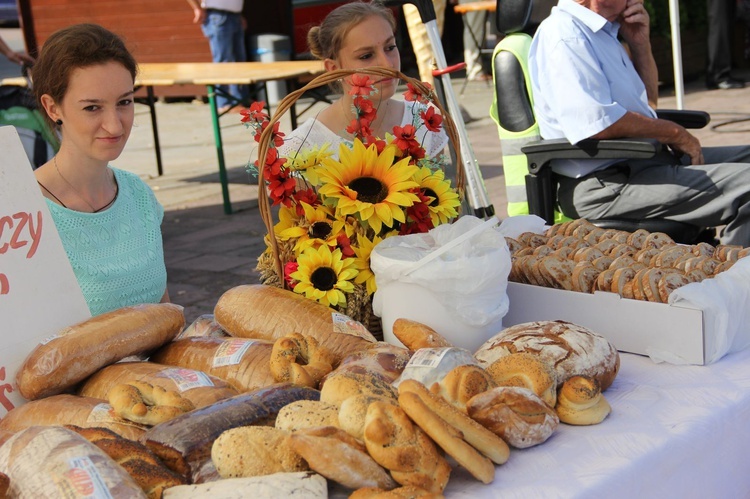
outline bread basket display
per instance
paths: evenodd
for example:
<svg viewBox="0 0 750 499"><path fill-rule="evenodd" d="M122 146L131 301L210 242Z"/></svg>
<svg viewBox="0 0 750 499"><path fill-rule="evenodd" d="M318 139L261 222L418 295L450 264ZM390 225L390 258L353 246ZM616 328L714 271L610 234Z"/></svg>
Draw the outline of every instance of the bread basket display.
<svg viewBox="0 0 750 499"><path fill-rule="evenodd" d="M259 183L259 209L267 230L266 251L257 259L262 284L286 288L324 304L377 332L379 320L372 315L371 297L376 288L374 276L369 267L369 257L372 247L391 235L424 232L458 217L464 185L464 173L459 167L454 185L446 177L443 167L449 161L443 156L428 158L415 133L422 126L433 132L442 127L458 155L458 134L454 123L428 85L389 68L368 68L357 70L338 70L325 73L283 99L271 119L258 107L251 108L244 121L255 130L259 146L256 167L262 179ZM284 141L278 130L279 120L305 92L349 77L355 93L353 108L357 117L347 130L354 136L351 144L334 151L326 145L315 148L302 147L289 158L280 157L277 149ZM369 102L370 78L396 78L407 83L406 100L414 101L421 113L414 116L414 125L397 126L385 137L373 137L369 125L377 112Z"/></svg>

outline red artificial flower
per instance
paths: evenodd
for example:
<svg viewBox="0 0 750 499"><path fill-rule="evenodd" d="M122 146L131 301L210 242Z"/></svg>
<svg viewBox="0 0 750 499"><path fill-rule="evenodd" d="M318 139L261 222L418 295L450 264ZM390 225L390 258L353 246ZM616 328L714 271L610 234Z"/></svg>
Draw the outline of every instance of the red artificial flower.
<svg viewBox="0 0 750 499"><path fill-rule="evenodd" d="M273 126L272 139L271 139L274 146L279 147L283 145L284 141L283 136L284 138L285 134L279 131L280 124L281 123L277 121ZM268 123L267 121L264 123Z"/></svg>
<svg viewBox="0 0 750 499"><path fill-rule="evenodd" d="M246 123L252 121L256 122L260 122L264 121L270 117L265 113L265 109L266 103L263 101L256 101L251 104L249 109L242 109L240 113L242 117L240 122Z"/></svg>
<svg viewBox="0 0 750 499"><path fill-rule="evenodd" d="M273 205L283 204L285 207L290 207L293 201L293 196L296 185L295 179L289 176L287 171L282 170L279 175L272 179L270 179L268 183L269 195L273 201Z"/></svg>
<svg viewBox="0 0 750 499"><path fill-rule="evenodd" d="M345 233L342 233L337 236L337 247L341 250L343 258L348 258L355 257L356 253L351 246L351 242L349 238Z"/></svg>
<svg viewBox="0 0 750 499"><path fill-rule="evenodd" d="M304 216L304 209L300 202L304 202L314 207L319 206L321 203L319 198L316 192L313 188L309 188L303 189L297 191L293 194L293 198L296 204L296 213L298 217Z"/></svg>
<svg viewBox="0 0 750 499"><path fill-rule="evenodd" d="M260 127L255 127L254 140L259 143L260 141L261 134L270 123L270 121L266 119L265 119L261 122Z"/></svg>
<svg viewBox="0 0 750 499"><path fill-rule="evenodd" d="M394 142L399 149L403 151L408 151L416 147L420 147L418 141L415 139L417 130L413 125L408 124L403 127L398 126L394 126L393 130L395 137Z"/></svg>
<svg viewBox="0 0 750 499"><path fill-rule="evenodd" d="M426 110L421 112L420 115L427 129L432 132L439 132L443 121L443 117L439 114L435 113L435 109L432 107L428 107Z"/></svg>
<svg viewBox="0 0 750 499"><path fill-rule="evenodd" d="M364 138L363 144L367 147L371 146L371 145L375 144L378 155L382 154L383 151L387 145L387 142L384 140L374 136L375 135L369 135Z"/></svg>
<svg viewBox="0 0 750 499"><path fill-rule="evenodd" d="M358 95L367 96L373 91L371 79L368 75L353 74L350 79L349 82L352 88L347 92L351 95L360 96Z"/></svg>
<svg viewBox="0 0 750 499"><path fill-rule="evenodd" d="M298 270L299 264L295 261L290 261L285 264L284 269L284 279L287 285L291 290L299 282L291 277L291 274Z"/></svg>
<svg viewBox="0 0 750 499"><path fill-rule="evenodd" d="M351 123L347 126L346 131L356 137L362 138L374 134L370 128L370 122L366 120L361 120L356 118L351 121Z"/></svg>
<svg viewBox="0 0 750 499"><path fill-rule="evenodd" d="M264 177L268 180L270 180L274 177L280 175L285 162L285 158L279 156L278 150L274 148L269 148L267 152L265 164L263 170Z"/></svg>
<svg viewBox="0 0 750 499"><path fill-rule="evenodd" d="M407 83L407 90L404 94L404 99L407 101L414 101L427 104L428 100L420 90L411 83ZM421 82L427 86L431 92L431 87L429 83L425 82Z"/></svg>
<svg viewBox="0 0 750 499"><path fill-rule="evenodd" d="M434 227L430 213L429 206L431 198L427 196L418 187L409 191L417 195L420 200L406 209L407 223L402 225L400 229L400 234L417 233L421 233L429 231Z"/></svg>
<svg viewBox="0 0 750 499"><path fill-rule="evenodd" d="M363 97L356 97L353 102L354 106L356 110L356 113L360 120L366 121L368 125L376 118L376 110L373 105L371 100Z"/></svg>

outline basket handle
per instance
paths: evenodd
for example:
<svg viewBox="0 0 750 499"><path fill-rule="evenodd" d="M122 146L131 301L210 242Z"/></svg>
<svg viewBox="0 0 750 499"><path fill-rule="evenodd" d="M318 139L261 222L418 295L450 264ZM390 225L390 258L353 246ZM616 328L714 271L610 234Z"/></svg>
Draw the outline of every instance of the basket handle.
<svg viewBox="0 0 750 499"><path fill-rule="evenodd" d="M410 77L395 69L383 67L371 67L355 69L340 69L326 72L318 76L302 87L288 94L279 102L275 113L270 119L270 123L260 136L258 150L258 163L260 167L258 201L260 214L266 227L270 245L273 255L277 274L282 285L286 287L284 276L284 264L281 260L278 242L275 235L272 209L269 196L266 190L266 182L262 174L262 170L271 142L274 126L282 117L306 91L333 83L344 77L356 74L362 74L399 79L412 84L423 95L428 97L430 101L440 112L443 117L443 125L457 156L456 187L462 199L465 182L465 173L460 155L459 138L455 123L428 85L421 81Z"/></svg>

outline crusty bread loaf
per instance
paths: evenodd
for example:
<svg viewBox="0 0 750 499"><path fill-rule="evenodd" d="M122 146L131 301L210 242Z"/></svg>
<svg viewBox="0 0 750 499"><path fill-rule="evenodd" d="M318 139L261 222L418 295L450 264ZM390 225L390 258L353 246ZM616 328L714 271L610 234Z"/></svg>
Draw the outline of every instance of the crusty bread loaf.
<svg viewBox="0 0 750 499"><path fill-rule="evenodd" d="M4 473L0 473L0 498L6 498L8 490L10 486L10 481L9 477L5 474Z"/></svg>
<svg viewBox="0 0 750 499"><path fill-rule="evenodd" d="M267 475L275 473L304 471L308 468L301 457L292 448L288 440L289 432L272 427L264 426L245 426L230 429L222 433L213 443L211 453L212 460L221 478L234 478Z"/></svg>
<svg viewBox="0 0 750 499"><path fill-rule="evenodd" d="M151 360L160 364L183 367L203 372L222 379L238 392L243 392L276 384L270 368L270 361L273 344L267 341L237 338L192 337L170 342L154 353Z"/></svg>
<svg viewBox="0 0 750 499"><path fill-rule="evenodd" d="M133 355L149 352L172 340L184 328L185 320L182 307L168 302L125 307L99 315L65 329L52 339L39 345L30 353L17 373L16 380L21 395L30 400L57 394L65 391L103 367Z"/></svg>
<svg viewBox="0 0 750 499"><path fill-rule="evenodd" d="M404 346L411 350L417 350L421 348L429 348L452 347L451 343L430 327L419 322L403 318L399 318L394 321L392 328L393 333Z"/></svg>
<svg viewBox="0 0 750 499"><path fill-rule="evenodd" d="M411 357L412 352L406 348L383 342L376 342L370 347L356 352L343 358L337 368L321 380L321 388L327 377L343 372L348 372L379 376L390 384L400 376Z"/></svg>
<svg viewBox="0 0 750 499"><path fill-rule="evenodd" d="M461 411L466 412L466 402L475 395L483 392L496 386L495 382L485 368L471 364L456 367L447 373L445 377L437 383L433 383L430 387L431 391L439 395L448 402Z"/></svg>
<svg viewBox="0 0 750 499"><path fill-rule="evenodd" d="M369 456L363 444L341 429L329 426L301 430L291 435L290 444L297 453L304 458L312 469L327 478L348 488L353 489L364 487L377 487L387 489L395 488L396 483L382 467Z"/></svg>
<svg viewBox="0 0 750 499"><path fill-rule="evenodd" d="M35 426L26 429L16 434L0 448L0 472L7 474L11 482L10 497L84 497L145 498L141 489L128 473L101 450L81 436L70 430L59 426L55 427Z"/></svg>
<svg viewBox="0 0 750 499"><path fill-rule="evenodd" d="M467 405L469 416L499 436L509 444L517 448L527 448L544 442L550 437L558 426L559 422L558 416L553 409L529 389L520 387L498 387L473 397Z"/></svg>
<svg viewBox="0 0 750 499"><path fill-rule="evenodd" d="M546 402L551 407L555 406L557 395L557 383L555 369L541 355L524 352L519 352L504 356L499 358L488 367L487 371L497 386L520 386L530 389Z"/></svg>
<svg viewBox="0 0 750 499"><path fill-rule="evenodd" d="M0 421L0 429L12 432L18 432L32 426L56 426L68 424L86 428L93 427L101 427L109 429L121 436L136 441L145 431L143 426L125 420L115 415L110 405L104 400L65 394L60 394L30 402L16 407L6 414Z"/></svg>
<svg viewBox="0 0 750 499"><path fill-rule="evenodd" d="M134 381L144 382L170 390L179 392L184 397L192 402L196 408L204 407L220 400L236 395L238 392L225 381L219 378L197 370L160 364L153 362L118 362L100 370L87 379L78 389L78 395L102 399L107 399L110 390L113 386Z"/></svg>
<svg viewBox="0 0 750 499"><path fill-rule="evenodd" d="M525 352L538 355L555 367L558 389L566 379L576 375L584 375L596 378L604 391L612 384L618 372L620 363L619 355L615 347L607 339L585 327L563 321L542 321L519 324L506 328L488 340L473 354L482 366L488 367L501 357L518 352Z"/></svg>
<svg viewBox="0 0 750 499"><path fill-rule="evenodd" d="M444 457L440 454L432 441L422 429L415 425L401 408L388 403L376 402L369 404L364 431L364 441L368 452L377 463L389 470L394 480L400 484L415 486L433 492L442 493L448 481L451 469Z"/></svg>
<svg viewBox="0 0 750 499"><path fill-rule="evenodd" d="M332 404L314 400L298 400L287 405L280 410L276 418L275 428L289 432L307 428L325 426L339 426L338 419L339 408Z"/></svg>
<svg viewBox="0 0 750 499"><path fill-rule="evenodd" d="M591 425L600 423L611 413L611 407L602 394L599 386L595 379L582 376L574 376L566 381L562 386L555 409L561 421L567 424L576 425Z"/></svg>
<svg viewBox="0 0 750 499"><path fill-rule="evenodd" d="M149 429L139 440L147 446L172 470L186 477L196 477L211 455L211 448L215 440L225 431L232 428L266 423L276 417L279 410L290 403L302 399L318 400L319 392L313 389L285 384L281 384L257 390L219 401L210 406L195 410Z"/></svg>
<svg viewBox="0 0 750 499"><path fill-rule="evenodd" d="M329 377L321 389L320 394L320 400L327 403L340 407L343 401L352 396L359 395L371 395L388 398L396 401L397 397L396 390L388 383L384 381L378 376L345 372Z"/></svg>
<svg viewBox="0 0 750 499"><path fill-rule="evenodd" d="M176 339L180 339L188 337L204 337L208 336L217 337L226 337L228 335L214 319L213 314L203 314L197 318L181 332L177 335Z"/></svg>
<svg viewBox="0 0 750 499"><path fill-rule="evenodd" d="M226 331L234 337L258 338L272 341L293 332L315 337L319 343L333 354L335 366L345 356L367 347L377 340L363 327L357 328L349 327L346 322L335 320L341 316L330 308L291 291L271 286L261 285L243 285L232 288L224 293L217 302L214 311L215 321Z"/></svg>
<svg viewBox="0 0 750 499"><path fill-rule="evenodd" d="M138 442L121 437L110 430L103 428L83 428L72 425L64 425L68 429L74 431L95 445L126 470L141 488L149 499L160 499L164 490L170 487L185 484L186 480L170 470L146 447Z"/></svg>

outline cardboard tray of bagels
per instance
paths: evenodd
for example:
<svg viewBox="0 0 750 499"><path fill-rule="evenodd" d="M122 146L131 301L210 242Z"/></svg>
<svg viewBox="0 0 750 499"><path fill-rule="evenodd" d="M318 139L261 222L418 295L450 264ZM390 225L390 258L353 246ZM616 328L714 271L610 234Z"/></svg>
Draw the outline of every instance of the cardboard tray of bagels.
<svg viewBox="0 0 750 499"><path fill-rule="evenodd" d="M607 291L580 292L519 282L508 282L509 311L503 319L503 328L521 323L545 320L564 320L584 326L606 337L619 351L649 356L657 362L700 365L713 363L729 352L738 351L750 345L750 258L739 258L727 269L699 282L693 282L672 291L666 303L662 303L621 297L618 293ZM511 272L510 281L516 280Z"/></svg>

